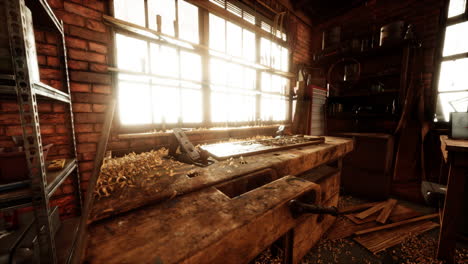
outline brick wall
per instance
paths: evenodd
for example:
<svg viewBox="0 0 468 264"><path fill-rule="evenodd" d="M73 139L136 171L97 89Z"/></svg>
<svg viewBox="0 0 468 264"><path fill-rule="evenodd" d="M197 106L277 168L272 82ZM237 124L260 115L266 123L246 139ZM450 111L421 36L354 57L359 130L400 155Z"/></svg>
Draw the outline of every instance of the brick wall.
<svg viewBox="0 0 468 264"><path fill-rule="evenodd" d="M110 62L111 53L109 29L103 23L102 14L109 14L108 1L100 0L48 0L57 17L63 21L64 25L68 55L68 63L74 115L77 149L82 190L86 190L88 181L91 175L98 142L107 105L112 95L111 74L107 72L107 66ZM42 136L45 144L55 143L49 154L49 159L71 156L66 125L66 104L48 102L39 104ZM41 81L61 90L66 90L60 80L60 71L58 55L58 36L50 33L36 30L35 34L41 77ZM13 146L11 135L21 135L21 130L17 107L15 101L0 101L0 147L6 147ZM312 55L312 51L309 46L312 38L311 28L302 23L298 18L293 16L294 31L298 34L294 36L296 45L292 53L293 64L300 63L309 63ZM151 138L123 139L118 137L118 132L114 128L108 147L110 149L119 152L142 149L152 146L168 144L168 137ZM66 216L74 213L74 201L70 194L74 191L70 178L58 190L53 203L61 205L61 214ZM234 131L227 133L213 133L212 137L194 134L191 139L197 142L201 141L233 137L253 136L257 134L272 134L272 129L262 129L258 131Z"/></svg>

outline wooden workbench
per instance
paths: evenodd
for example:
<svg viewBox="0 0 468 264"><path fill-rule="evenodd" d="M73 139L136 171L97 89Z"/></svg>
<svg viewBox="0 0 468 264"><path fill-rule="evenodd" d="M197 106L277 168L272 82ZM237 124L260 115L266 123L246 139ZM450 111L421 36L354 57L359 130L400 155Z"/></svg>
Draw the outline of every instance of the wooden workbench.
<svg viewBox="0 0 468 264"><path fill-rule="evenodd" d="M288 206L289 200L306 197L310 203L332 206L337 204L339 196L339 181L341 166L325 166L330 163L340 164L341 157L353 150L353 140L327 137L324 144L262 154L244 158L245 164L240 166L229 161L219 162L208 167L202 168L182 165L175 176L157 178L161 184L157 190L141 193L134 189L129 189L125 197L136 197L128 200L111 197L95 201L93 220L101 219L89 225L89 236L85 261L92 263L218 263L247 263L277 240L283 241L287 263L297 263L335 220L332 216L304 215L295 219L291 214ZM187 176L188 171L192 173L196 169L196 176ZM285 175L301 175L297 177Z"/></svg>
<svg viewBox="0 0 468 264"><path fill-rule="evenodd" d="M465 182L468 175L468 140L458 140L450 139L444 135L440 137L442 154L445 160L449 165L449 172L447 186L447 190L441 223L437 256L438 258L446 261L446 263L454 263L454 259L456 236L457 228L461 219L461 213L463 209L464 193Z"/></svg>

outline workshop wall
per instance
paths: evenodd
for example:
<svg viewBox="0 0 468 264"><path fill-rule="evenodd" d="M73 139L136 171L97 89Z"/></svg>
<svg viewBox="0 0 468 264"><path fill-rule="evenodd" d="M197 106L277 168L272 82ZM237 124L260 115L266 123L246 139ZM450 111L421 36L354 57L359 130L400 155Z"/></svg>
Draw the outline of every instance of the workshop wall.
<svg viewBox="0 0 468 264"><path fill-rule="evenodd" d="M112 53L110 29L103 23L102 14L109 14L109 1L101 0L47 0L58 18L63 20L66 39L70 85L72 96L78 157L82 192L86 191L88 181L91 175L101 130L104 120L105 112L112 95L115 91L111 82L111 74L107 71L107 67L111 62ZM46 103L40 102L39 107L41 123L41 130L44 144L54 143L54 146L49 153L48 159L67 157L71 155L69 145L69 139L65 125L66 121L66 105L59 103ZM60 80L58 37L50 33L36 30L35 35L41 77L41 81L54 87L65 90ZM15 145L10 137L22 134L18 112L18 108L15 101L0 101L0 147L11 147ZM294 25L294 40L296 44L292 52L292 64L309 63L312 56L311 41L313 30L293 15L291 25ZM118 138L119 131L114 127L107 147L114 152L127 152L149 146L168 145L168 136L144 138ZM61 205L61 215L65 217L76 213L73 193L74 189L70 177L55 194L53 203ZM270 134L274 132L270 127L253 131L244 130L227 133L214 133L208 138L199 134L190 137L195 141L211 140L231 135L246 137L261 134Z"/></svg>

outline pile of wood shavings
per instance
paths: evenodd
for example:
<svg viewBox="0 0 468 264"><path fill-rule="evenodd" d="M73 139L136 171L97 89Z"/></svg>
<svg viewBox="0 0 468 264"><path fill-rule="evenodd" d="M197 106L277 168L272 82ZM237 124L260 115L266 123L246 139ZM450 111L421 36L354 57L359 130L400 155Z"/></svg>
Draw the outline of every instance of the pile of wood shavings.
<svg viewBox="0 0 468 264"><path fill-rule="evenodd" d="M269 248L263 252L253 261L251 261L255 264L282 264L283 262L283 258L282 254L277 255L279 256L274 256Z"/></svg>
<svg viewBox="0 0 468 264"><path fill-rule="evenodd" d="M102 166L95 190L95 194L97 198L109 197L114 192L119 189L121 190L125 188L135 188L142 184L147 180L151 180L155 177L166 175L173 176L174 174L173 167L183 163L173 160L163 159L168 154L168 150L164 148L160 149L138 154L132 153L128 154L123 157L115 158L111 158L104 161Z"/></svg>

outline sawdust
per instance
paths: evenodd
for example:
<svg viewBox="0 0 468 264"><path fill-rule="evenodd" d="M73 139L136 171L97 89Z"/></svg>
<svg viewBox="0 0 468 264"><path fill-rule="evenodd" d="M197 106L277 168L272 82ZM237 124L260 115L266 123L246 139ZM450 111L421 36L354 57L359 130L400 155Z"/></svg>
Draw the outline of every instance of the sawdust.
<svg viewBox="0 0 468 264"><path fill-rule="evenodd" d="M175 167L181 164L180 162L170 159L163 158L168 155L168 150L164 148L138 154L132 153L128 154L123 157L113 158L106 159L103 163L97 183L95 191L95 195L98 199L104 197L109 197L114 192L128 188L138 188L144 186L146 181L152 181L157 177L164 175L173 176Z"/></svg>

